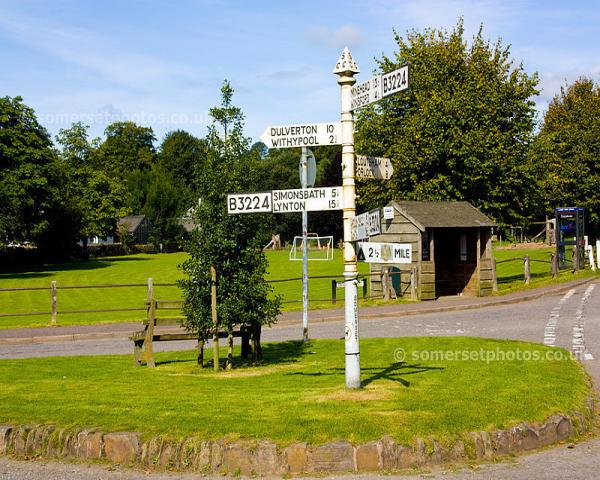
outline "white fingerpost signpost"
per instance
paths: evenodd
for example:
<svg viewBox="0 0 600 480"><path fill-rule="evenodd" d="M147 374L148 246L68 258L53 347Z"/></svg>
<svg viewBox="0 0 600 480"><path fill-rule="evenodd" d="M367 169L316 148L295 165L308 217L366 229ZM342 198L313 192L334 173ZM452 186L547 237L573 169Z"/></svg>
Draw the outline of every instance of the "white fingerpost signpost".
<svg viewBox="0 0 600 480"><path fill-rule="evenodd" d="M357 258L351 236L352 224L356 209L355 202L355 184L354 133L354 123L351 109L352 95L352 87L356 82L354 75L360 72L348 49L345 47L333 71L337 76L341 91L341 122L342 130L341 134L342 152L342 200L344 237L344 266L345 300L345 379L347 388L356 389L361 387L360 374L360 359L357 282Z"/></svg>
<svg viewBox="0 0 600 480"><path fill-rule="evenodd" d="M360 363L357 254L353 242L377 234L380 223L379 210L365 214L355 221L356 203L355 178L374 179L389 179L394 172L390 159L379 157L358 156L355 162L354 147L354 129L353 110L363 107L408 88L409 80L409 68L405 66L386 74L379 75L353 88L356 82L355 75L360 71L346 46L332 72L337 75L341 93L341 122L270 126L259 136L268 148L285 148L302 147L300 166L301 189L275 190L269 192L237 193L227 195L228 214L272 212L276 213L303 212L303 340L308 339L307 220L306 211L343 210L345 317L345 372L346 388L360 389ZM308 146L342 145L342 187L307 188L311 182L308 173ZM374 243L365 242L359 246L363 255L373 262L392 260L397 263L405 263L411 254L410 245ZM388 218L384 209L384 218Z"/></svg>

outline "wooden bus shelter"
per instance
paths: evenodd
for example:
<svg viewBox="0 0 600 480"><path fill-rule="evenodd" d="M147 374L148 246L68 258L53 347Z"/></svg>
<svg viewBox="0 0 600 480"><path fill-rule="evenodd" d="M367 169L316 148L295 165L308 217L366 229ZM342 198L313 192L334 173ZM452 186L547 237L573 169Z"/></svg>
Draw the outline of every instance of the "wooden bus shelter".
<svg viewBox="0 0 600 480"><path fill-rule="evenodd" d="M387 207L393 207L393 218L381 220L381 233L370 238L371 242L411 244L412 250L412 262L408 264L371 264L371 295L375 296L382 293L382 279L387 277L382 274L384 268L388 268L392 271L390 276L396 295L403 295L409 286L411 271L416 272L417 278L417 295L419 299L434 299L440 296L453 295L486 296L492 294L493 275L492 268L492 252L491 233L495 223L468 202L448 202L391 201Z"/></svg>

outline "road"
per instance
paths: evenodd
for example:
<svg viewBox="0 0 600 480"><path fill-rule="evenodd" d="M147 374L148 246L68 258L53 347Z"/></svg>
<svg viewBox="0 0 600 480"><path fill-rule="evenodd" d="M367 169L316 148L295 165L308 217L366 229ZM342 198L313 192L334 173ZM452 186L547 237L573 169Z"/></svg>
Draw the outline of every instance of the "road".
<svg viewBox="0 0 600 480"><path fill-rule="evenodd" d="M551 294L528 302L466 310L450 311L413 315L396 314L384 309L381 317L373 316L361 320L361 334L362 338L375 337L431 336L475 336L506 339L516 339L558 346L576 352L595 382L600 386L600 283L587 283L559 293ZM600 465L600 440L593 439L568 448L563 446L521 457L509 463L484 465L479 468L448 472L444 471L428 473L426 478L463 479L484 479L493 478L528 479L532 478L547 479L599 479ZM76 466L50 462L44 464L17 461L1 458L0 463L0 480L7 479L66 478L151 479L193 478L185 475L148 475L144 472L108 470L100 466ZM33 343L0 343L0 358L20 358L58 355L107 354L131 353L131 343L123 336L107 338L96 338L92 340L44 341ZM328 322L312 322L309 335L313 338L341 338L343 334L343 320L338 319ZM264 341L278 341L300 338L301 324L280 325L264 331ZM193 342L172 342L158 346L157 350L193 348ZM385 478L415 478L415 476L386 476ZM361 476L362 478L381 478L374 476Z"/></svg>

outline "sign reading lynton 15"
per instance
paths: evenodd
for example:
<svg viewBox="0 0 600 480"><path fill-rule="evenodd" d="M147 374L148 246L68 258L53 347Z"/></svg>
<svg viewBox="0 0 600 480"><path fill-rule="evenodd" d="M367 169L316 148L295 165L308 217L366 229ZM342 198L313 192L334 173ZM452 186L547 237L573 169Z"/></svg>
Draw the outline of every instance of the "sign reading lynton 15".
<svg viewBox="0 0 600 480"><path fill-rule="evenodd" d="M342 209L342 187L324 187L318 188L275 190L268 192L229 194L227 198L228 214L246 213L261 213L265 212L282 213L309 211L338 210Z"/></svg>

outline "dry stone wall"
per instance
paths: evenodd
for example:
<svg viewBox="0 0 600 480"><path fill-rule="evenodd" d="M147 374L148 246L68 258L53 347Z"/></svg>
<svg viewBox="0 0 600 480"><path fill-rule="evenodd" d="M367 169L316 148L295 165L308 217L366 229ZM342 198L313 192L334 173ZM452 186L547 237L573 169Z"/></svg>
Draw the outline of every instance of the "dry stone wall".
<svg viewBox="0 0 600 480"><path fill-rule="evenodd" d="M316 446L305 443L295 443L283 448L268 440L252 441L208 441L192 437L177 442L158 436L144 442L140 433L130 432L103 433L99 431L59 429L49 425L0 425L0 454L32 458L38 457L89 460L100 460L138 467L236 475L276 475L308 473L390 471L449 463L459 464L469 460L492 460L510 454L529 451L557 443L592 430L594 418L594 405L591 399L586 413L558 414L539 424L523 423L505 430L473 432L448 444L443 444L434 439L416 439L412 446L399 445L393 438L389 437L355 446L344 440Z"/></svg>

